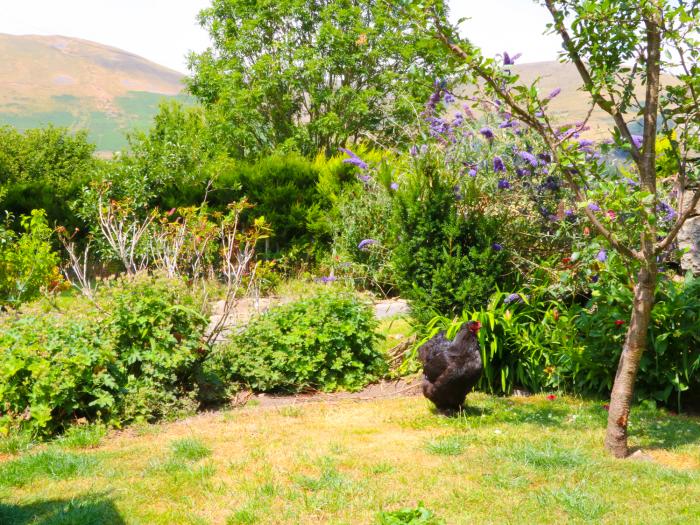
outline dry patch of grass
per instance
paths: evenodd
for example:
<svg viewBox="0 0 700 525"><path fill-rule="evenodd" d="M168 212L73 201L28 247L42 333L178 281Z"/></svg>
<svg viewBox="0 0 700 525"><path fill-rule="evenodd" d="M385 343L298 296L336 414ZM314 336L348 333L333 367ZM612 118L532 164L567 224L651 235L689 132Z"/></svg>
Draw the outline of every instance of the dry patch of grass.
<svg viewBox="0 0 700 525"><path fill-rule="evenodd" d="M615 461L607 456L601 446L606 414L600 404L571 399L548 400L540 396L524 399L503 399L477 394L469 396L470 410L451 419L433 413L423 398L413 398L275 407L251 407L204 415L173 423L134 429L109 436L96 448L33 459L33 449L0 464L0 477L11 471L16 483L0 485L0 523L203 524L383 524L388 516L432 515L430 523L691 523L700 515L700 422L655 411L636 411L632 423L633 441L651 452L654 462ZM428 511L394 512L403 509L418 509L421 502ZM51 474L52 465L60 465L65 471ZM61 450L58 444L42 450Z"/></svg>

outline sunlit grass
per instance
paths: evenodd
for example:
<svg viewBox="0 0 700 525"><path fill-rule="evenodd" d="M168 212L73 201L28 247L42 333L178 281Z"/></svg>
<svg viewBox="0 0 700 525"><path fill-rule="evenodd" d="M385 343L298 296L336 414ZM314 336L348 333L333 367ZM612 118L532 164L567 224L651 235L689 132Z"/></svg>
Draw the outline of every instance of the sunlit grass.
<svg viewBox="0 0 700 525"><path fill-rule="evenodd" d="M103 438L97 448L65 450L66 442L17 448L19 454L0 461L0 523L49 523L158 524L239 524L412 523L478 524L483 523L695 523L700 513L700 420L639 408L631 419L632 445L642 446L652 461L614 460L603 451L602 442L607 414L600 403L562 397L552 402L541 396L507 399L471 394L465 411L451 418L436 414L422 398L302 405L272 408L257 406L200 416L174 423L132 429Z"/></svg>

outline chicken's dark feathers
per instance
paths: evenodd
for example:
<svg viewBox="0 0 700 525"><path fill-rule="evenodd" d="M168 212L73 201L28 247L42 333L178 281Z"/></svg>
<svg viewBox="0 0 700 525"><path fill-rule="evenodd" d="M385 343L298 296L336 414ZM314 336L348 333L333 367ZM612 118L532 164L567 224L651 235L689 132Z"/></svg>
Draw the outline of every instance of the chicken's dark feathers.
<svg viewBox="0 0 700 525"><path fill-rule="evenodd" d="M455 410L462 406L467 393L473 388L478 381L483 370L483 365L477 335L479 325L473 322L464 324L453 341L447 339L444 332L439 333L420 347L418 353L423 366L424 375L423 380L423 393L429 399L441 410Z"/></svg>

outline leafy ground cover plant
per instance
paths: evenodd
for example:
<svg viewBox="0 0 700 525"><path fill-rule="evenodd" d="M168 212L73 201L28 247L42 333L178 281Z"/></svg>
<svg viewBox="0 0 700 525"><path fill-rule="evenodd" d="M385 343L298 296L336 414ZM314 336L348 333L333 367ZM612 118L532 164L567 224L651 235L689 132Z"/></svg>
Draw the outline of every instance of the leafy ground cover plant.
<svg viewBox="0 0 700 525"><path fill-rule="evenodd" d="M316 296L273 308L256 319L213 354L208 367L228 383L236 383L256 391L286 391L295 392L308 388L330 391L341 389L356 390L386 372L386 359L375 347L377 337L375 331L377 325L372 308L350 293L325 292Z"/></svg>
<svg viewBox="0 0 700 525"><path fill-rule="evenodd" d="M93 302L74 300L71 312L39 312L28 310L20 316L6 316L0 319L0 398L0 430L6 433L11 430L28 429L43 435L56 433L77 419L106 420L116 425L126 421L155 419L196 408L196 382L193 378L200 363L209 352L203 334L208 321L201 309L201 302L190 291L183 282L141 275L134 278L119 279L104 286Z"/></svg>

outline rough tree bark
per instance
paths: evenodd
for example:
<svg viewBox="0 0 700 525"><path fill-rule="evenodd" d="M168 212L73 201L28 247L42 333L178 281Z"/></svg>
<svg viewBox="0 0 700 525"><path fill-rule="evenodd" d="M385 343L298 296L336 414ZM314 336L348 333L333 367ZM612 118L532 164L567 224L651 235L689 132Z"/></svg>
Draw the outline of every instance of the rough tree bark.
<svg viewBox="0 0 700 525"><path fill-rule="evenodd" d="M635 288L633 308L629 327L615 378L610 400L608 422L605 440L605 446L615 457L622 458L628 456L628 422L634 391L634 387L640 361L647 344L647 334L654 302L654 293L656 286L656 268L640 270Z"/></svg>

